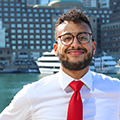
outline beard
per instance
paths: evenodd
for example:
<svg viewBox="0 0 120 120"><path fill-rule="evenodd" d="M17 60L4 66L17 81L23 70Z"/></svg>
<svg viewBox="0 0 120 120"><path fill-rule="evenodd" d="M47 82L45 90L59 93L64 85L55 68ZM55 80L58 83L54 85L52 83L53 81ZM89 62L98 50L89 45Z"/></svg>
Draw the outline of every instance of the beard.
<svg viewBox="0 0 120 120"><path fill-rule="evenodd" d="M74 62L70 61L68 57L66 56L65 58L65 55L61 54L58 52L58 54L60 62L64 68L69 69L67 70L72 70L76 71L81 70L87 67L88 66L89 66L93 56L93 49L92 52L87 53L87 57L86 55L82 61ZM66 59L66 60L63 59L67 58Z"/></svg>

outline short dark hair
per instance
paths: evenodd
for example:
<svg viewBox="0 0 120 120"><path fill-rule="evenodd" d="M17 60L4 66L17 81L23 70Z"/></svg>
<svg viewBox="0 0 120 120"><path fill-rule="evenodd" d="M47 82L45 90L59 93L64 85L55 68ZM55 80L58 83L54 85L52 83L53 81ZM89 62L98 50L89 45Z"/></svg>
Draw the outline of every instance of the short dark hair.
<svg viewBox="0 0 120 120"><path fill-rule="evenodd" d="M76 24L84 22L90 27L90 28L92 32L92 29L89 19L84 12L77 10L75 9L77 8L74 8L68 11L67 12L66 14L62 14L58 19L56 22L55 27L55 40L56 38L57 32L56 34L57 30L57 27L61 24L66 20L67 21L72 21Z"/></svg>

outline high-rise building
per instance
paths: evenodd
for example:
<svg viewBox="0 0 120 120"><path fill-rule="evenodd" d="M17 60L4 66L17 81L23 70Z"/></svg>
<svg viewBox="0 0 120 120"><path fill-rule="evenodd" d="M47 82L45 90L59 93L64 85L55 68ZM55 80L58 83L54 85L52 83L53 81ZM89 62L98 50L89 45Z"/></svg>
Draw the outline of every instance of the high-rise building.
<svg viewBox="0 0 120 120"><path fill-rule="evenodd" d="M97 7L97 1L99 0L82 0L84 6L87 7Z"/></svg>
<svg viewBox="0 0 120 120"><path fill-rule="evenodd" d="M101 46L103 46L103 44L101 34L102 28L101 30L101 25L109 24L112 21L118 21L119 16L119 6L116 6L120 4L119 0L114 0L111 4L111 8L105 8L99 9L96 7L87 7L83 6L83 3L79 1L69 0L60 0L52 2L51 1L49 5L45 5L27 6L26 4L26 0L11 0L7 1L3 0L0 0L0 11L0 28L1 36L3 35L4 39L0 40L2 44L0 44L0 58L5 59L1 57L6 55L4 54L11 54L13 57L13 61L17 59L17 60L26 59L36 59L42 55L44 51L51 51L54 40L54 25L58 17L67 10L76 6L76 8L85 12L90 19L93 29L93 35L97 43L97 47L98 55L101 51ZM118 15L114 20L113 17L113 13L114 11L114 16ZM108 50L104 49L106 53L106 51ZM110 49L114 49L114 46L113 48ZM109 43L104 43L107 44Z"/></svg>
<svg viewBox="0 0 120 120"><path fill-rule="evenodd" d="M54 41L54 35L52 27L52 17L59 14L60 11L57 8L56 11L53 7L45 6L41 6L37 7L29 6L26 5L26 0L18 0L20 1L14 0L6 1L2 0L2 2L0 2L0 36L1 34L0 43L1 41L0 48L0 53L3 57L6 53L12 54L14 62L15 60L28 59L34 59L34 60L41 56L43 52L48 51L52 49L52 45Z"/></svg>
<svg viewBox="0 0 120 120"><path fill-rule="evenodd" d="M110 8L110 0L101 0L99 1L100 5L100 8Z"/></svg>

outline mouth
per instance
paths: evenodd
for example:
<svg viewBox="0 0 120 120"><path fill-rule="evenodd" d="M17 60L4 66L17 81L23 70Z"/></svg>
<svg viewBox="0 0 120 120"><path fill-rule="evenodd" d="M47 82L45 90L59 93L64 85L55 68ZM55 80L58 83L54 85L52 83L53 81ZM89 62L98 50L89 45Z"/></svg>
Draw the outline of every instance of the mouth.
<svg viewBox="0 0 120 120"><path fill-rule="evenodd" d="M85 51L83 50L71 50L67 51L68 54L73 55L81 55L85 53Z"/></svg>

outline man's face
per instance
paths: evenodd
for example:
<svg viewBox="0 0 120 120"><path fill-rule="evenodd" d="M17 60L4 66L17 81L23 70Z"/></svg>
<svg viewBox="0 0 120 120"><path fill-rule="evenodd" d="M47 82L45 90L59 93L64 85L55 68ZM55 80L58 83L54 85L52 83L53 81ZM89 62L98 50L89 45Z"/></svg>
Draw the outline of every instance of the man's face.
<svg viewBox="0 0 120 120"><path fill-rule="evenodd" d="M69 70L81 70L89 66L90 63L93 55L93 51L94 52L96 47L96 43L92 41L92 37L93 36L89 35L90 41L86 43L83 44L79 43L76 37L74 37L74 40L72 44L68 45L63 45L60 40L60 38L58 38L58 44L57 42L54 46L54 49L56 53L57 56L59 56L59 59L61 63L61 67L65 68ZM71 21L70 22L66 21L65 21L60 25L58 26L57 31L57 36L60 36L64 34L69 33L73 34L75 36L80 32L86 32L91 33L91 31L89 27L86 23L82 22L81 24L76 24Z"/></svg>

